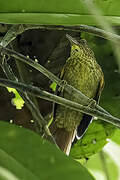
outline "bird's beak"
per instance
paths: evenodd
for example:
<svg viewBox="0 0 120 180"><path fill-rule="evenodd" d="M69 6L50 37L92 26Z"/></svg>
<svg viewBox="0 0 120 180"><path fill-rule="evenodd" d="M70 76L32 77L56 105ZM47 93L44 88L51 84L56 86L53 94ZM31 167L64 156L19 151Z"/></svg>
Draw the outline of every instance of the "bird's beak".
<svg viewBox="0 0 120 180"><path fill-rule="evenodd" d="M79 42L74 38L68 34L66 34L66 38L68 39L72 46L74 44L79 45Z"/></svg>

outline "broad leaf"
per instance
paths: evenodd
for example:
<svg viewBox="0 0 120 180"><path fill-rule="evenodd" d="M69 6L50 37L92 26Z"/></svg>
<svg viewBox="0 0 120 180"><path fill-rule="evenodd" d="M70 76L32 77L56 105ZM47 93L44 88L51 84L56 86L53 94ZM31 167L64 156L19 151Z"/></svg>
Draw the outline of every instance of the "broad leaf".
<svg viewBox="0 0 120 180"><path fill-rule="evenodd" d="M98 173L104 176L103 177L103 178L101 179L106 180L106 171L107 168L107 173L110 179L111 180L119 179L119 169L113 158L109 155L111 154L108 154L103 151L103 153L102 151L103 156L101 156L101 153L97 153L97 154L93 156L87 161L86 166L91 172L92 174L96 175L96 179L100 179L100 176L98 176ZM103 159L104 156L104 161ZM106 167L106 169L104 168Z"/></svg>
<svg viewBox="0 0 120 180"><path fill-rule="evenodd" d="M92 180L94 179L89 173L82 165L66 156L53 145L48 142L44 140L39 136L33 132L30 131L7 123L1 122L0 123L0 167L2 167L2 170L5 170L16 177L17 179L24 180L45 180L49 179L56 180L61 180L61 177L63 180L70 179L68 180L79 179ZM2 177L1 174L0 172L0 177Z"/></svg>
<svg viewBox="0 0 120 180"><path fill-rule="evenodd" d="M76 25L83 24L96 25L96 22L91 14L90 14L88 9L83 4L83 0L75 0L77 1L71 0L65 0L67 1L61 0L44 0L46 1L40 0L12 0L11 4L11 0L7 0L5 1L0 1L0 22L9 23L22 23L37 24L41 24L68 25ZM120 1L116 0L111 0L103 1L95 0L94 3L98 6L109 21L115 24L120 24L120 11L119 9L120 5Z"/></svg>
<svg viewBox="0 0 120 180"><path fill-rule="evenodd" d="M108 141L106 140L109 138L113 135L116 128L110 124L106 123L102 123L101 121L93 121L95 122L91 123L86 133L82 139L80 140L75 144L74 144L72 149L71 150L71 156L75 158L76 159L88 158L92 155L100 151Z"/></svg>

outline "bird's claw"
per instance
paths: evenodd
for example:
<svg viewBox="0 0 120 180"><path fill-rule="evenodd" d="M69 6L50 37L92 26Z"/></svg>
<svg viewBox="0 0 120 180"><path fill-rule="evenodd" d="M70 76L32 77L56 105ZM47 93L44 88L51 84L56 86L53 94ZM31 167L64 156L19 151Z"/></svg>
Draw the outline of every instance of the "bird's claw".
<svg viewBox="0 0 120 180"><path fill-rule="evenodd" d="M63 92L64 88L67 83L67 81L65 80L61 80L60 84L59 85L58 91L61 92Z"/></svg>
<svg viewBox="0 0 120 180"><path fill-rule="evenodd" d="M88 107L96 108L94 107L96 107L96 101L94 99L90 99L90 101L88 105Z"/></svg>

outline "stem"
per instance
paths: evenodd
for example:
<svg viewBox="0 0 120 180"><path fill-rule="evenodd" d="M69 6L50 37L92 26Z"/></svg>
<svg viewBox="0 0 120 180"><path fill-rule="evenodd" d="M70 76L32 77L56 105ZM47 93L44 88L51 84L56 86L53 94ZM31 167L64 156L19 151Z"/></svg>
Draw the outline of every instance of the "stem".
<svg viewBox="0 0 120 180"><path fill-rule="evenodd" d="M60 26L54 25L30 25L24 24L20 24L18 25L13 25L6 34L1 42L2 47L3 46L7 46L5 45L8 44L16 38L17 36L18 35L22 33L27 30L32 29L39 29L54 30L67 31L82 32L86 32L102 38L109 40L114 41L119 43L120 41L120 36L111 32L98 28L91 26L86 25L72 26L64 26L58 25ZM6 41L6 36L8 37ZM9 37L8 35L9 32Z"/></svg>
<svg viewBox="0 0 120 180"><path fill-rule="evenodd" d="M42 123L40 121L41 118L43 122L43 119L40 115L38 110L27 95L26 92L22 93L20 92L22 91L18 91L20 95L23 99L25 102L27 106L30 110L33 116L36 120L39 126L39 129L37 129L37 132L41 134L42 136L42 132L38 132L40 131L41 128L42 130ZM15 76L11 68L8 64L6 59L5 58L5 54L2 59L1 66L8 79L13 81L18 82L18 80Z"/></svg>
<svg viewBox="0 0 120 180"><path fill-rule="evenodd" d="M28 94L24 91L20 92L22 91L18 89L18 91L21 97L22 97L30 111L31 111L32 115L35 119L38 126L37 126L38 128L36 130L38 134L43 135L45 133L46 140L47 139L51 142L55 144L56 144L47 126L47 121L46 123L43 117L39 111L39 110L36 106L31 100L28 95L30 95L30 96L34 94L30 94L26 95ZM5 58L3 55L3 59L4 63L1 64L1 66L3 69L3 70L8 78L8 79L13 80L11 81L17 83L17 79L14 75L11 68L10 67L7 63L4 58Z"/></svg>
<svg viewBox="0 0 120 180"><path fill-rule="evenodd" d="M24 100L26 105L31 112L32 116L35 121L34 120L34 125L37 133L39 134L42 129L42 124L40 126L40 121L42 122L43 120L43 118L40 112L39 113L39 108L36 97L32 95L25 93L24 92L23 97L24 95L23 100L26 95L28 100L29 99L30 103L28 102L27 101L27 100ZM30 82L30 74L28 68L27 68L25 63L18 61L20 60L15 59L16 65L20 76L20 80L21 82L29 84ZM13 41L11 47L16 50L19 50L17 46L17 43L16 38L14 42ZM9 34L12 33L8 31L9 32L7 37L6 35L6 40L9 39ZM34 107L33 105L34 103ZM36 110L36 114L35 112Z"/></svg>
<svg viewBox="0 0 120 180"><path fill-rule="evenodd" d="M77 98L82 105L87 105L92 104L93 108L97 110L110 115L109 113L102 108L97 104L96 105L94 100L89 98L86 96L81 92L68 84L64 84L62 80L61 80L52 73L42 66L31 59L17 52L12 50L5 47L2 47L0 44L0 49L3 54L6 54L11 56L27 64L28 64L39 71L47 77L54 82L55 82L61 87L71 95Z"/></svg>
<svg viewBox="0 0 120 180"><path fill-rule="evenodd" d="M47 126L47 122L45 122L45 121L39 110L36 98L32 94L28 94L25 92L19 92L19 93L25 102L25 103L30 111L35 121L36 131L37 133L41 135L45 134L46 139L51 140L49 141L55 144L56 144ZM13 72L12 71L11 67L8 64L5 58L5 55L4 55L0 64L4 72L8 78L8 79L12 80L16 82L18 81ZM26 64L22 64L24 63L17 60L16 60L18 68L22 82L29 82L29 77L28 72L25 67ZM5 47L10 43L14 36L14 30L13 32L11 27L10 29L6 34L1 42L4 46Z"/></svg>
<svg viewBox="0 0 120 180"><path fill-rule="evenodd" d="M66 99L52 94L45 91L40 90L39 88L34 86L28 85L25 84L12 81L0 78L0 85L6 87L6 86L11 87L12 87L21 91L22 92L26 92L24 91L31 93L29 94L33 94L37 97L39 97L43 99L55 102L59 104L70 108L71 109L82 112L83 113L89 114L89 115L98 117L99 118L102 120L103 120L114 125L115 125L115 126L120 128L120 119L117 118L107 114L101 112L91 108L92 107L86 106L84 106Z"/></svg>

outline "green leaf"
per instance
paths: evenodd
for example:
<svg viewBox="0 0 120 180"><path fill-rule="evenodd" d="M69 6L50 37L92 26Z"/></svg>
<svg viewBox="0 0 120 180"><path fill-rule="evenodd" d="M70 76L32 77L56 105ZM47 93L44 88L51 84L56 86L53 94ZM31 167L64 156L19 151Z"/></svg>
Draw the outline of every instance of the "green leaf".
<svg viewBox="0 0 120 180"><path fill-rule="evenodd" d="M74 144L71 150L70 154L73 158L78 159L87 158L92 155L100 151L108 141L107 142L107 138L111 138L109 137L113 136L114 132L117 129L112 125L107 123L103 123L103 122L97 120L96 122L94 119L93 123L91 123L85 135L85 136Z"/></svg>
<svg viewBox="0 0 120 180"><path fill-rule="evenodd" d="M95 171L97 175L98 173L103 175L104 178L101 179L106 180L106 177L105 176L106 170L107 169L108 174L110 178L110 180L115 180L115 179L117 180L119 175L119 170L116 164L115 165L115 161L111 158L111 156L103 151L104 158L105 162L104 163L102 158L101 160L101 156L100 153L97 153L97 154L93 156L87 161L86 166L91 172L91 173L95 175ZM96 175L96 179L99 179L98 175L97 177ZM104 168L103 165L103 162L105 166ZM106 167L106 169L105 170L105 167Z"/></svg>
<svg viewBox="0 0 120 180"><path fill-rule="evenodd" d="M24 101L17 91L17 90L13 88L8 88L7 86L7 88L9 92L13 92L15 94L15 98L12 99L12 102L15 107L16 105L16 109L22 109L22 108L24 105Z"/></svg>
<svg viewBox="0 0 120 180"><path fill-rule="evenodd" d="M55 93L57 85L54 81L50 86L50 87Z"/></svg>
<svg viewBox="0 0 120 180"><path fill-rule="evenodd" d="M116 143L119 145L120 145L120 129L117 129L114 135L111 139Z"/></svg>
<svg viewBox="0 0 120 180"><path fill-rule="evenodd" d="M65 0L67 1L61 0L45 0L47 1L39 0L12 0L11 4L11 0L7 0L5 1L0 1L0 22L9 23L22 23L37 24L41 24L68 25L78 25L83 24L96 25L96 23L93 17L89 12L87 8L83 4L83 0L75 0L77 1L71 0ZM116 24L120 24L120 13L119 9L120 5L120 1L116 0L111 0L103 1L95 0L94 3L100 8L103 13L104 16L112 23Z"/></svg>
<svg viewBox="0 0 120 180"><path fill-rule="evenodd" d="M49 179L56 180L61 180L61 176L63 180L70 179L68 180L79 179L92 180L94 179L87 170L87 169L77 162L76 162L68 157L55 147L55 146L44 140L39 136L33 132L4 122L0 122L0 166L7 171L8 171L16 177L21 180L45 180Z"/></svg>
<svg viewBox="0 0 120 180"><path fill-rule="evenodd" d="M19 180L17 177L8 170L0 166L0 180Z"/></svg>

